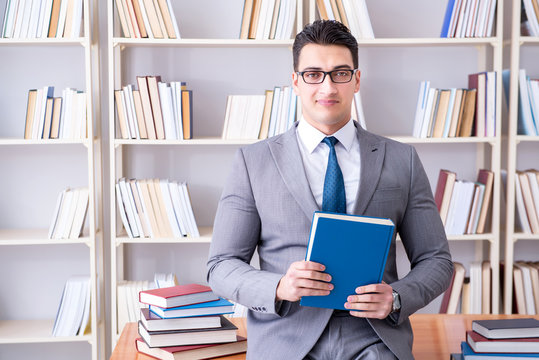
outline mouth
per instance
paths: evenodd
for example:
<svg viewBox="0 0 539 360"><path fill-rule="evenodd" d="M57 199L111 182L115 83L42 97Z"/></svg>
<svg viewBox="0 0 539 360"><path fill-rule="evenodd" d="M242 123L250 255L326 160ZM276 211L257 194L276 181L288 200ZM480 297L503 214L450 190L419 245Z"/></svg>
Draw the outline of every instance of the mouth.
<svg viewBox="0 0 539 360"><path fill-rule="evenodd" d="M316 101L318 102L317 103L323 106L330 106L338 104L339 102L338 100L330 99L320 99Z"/></svg>

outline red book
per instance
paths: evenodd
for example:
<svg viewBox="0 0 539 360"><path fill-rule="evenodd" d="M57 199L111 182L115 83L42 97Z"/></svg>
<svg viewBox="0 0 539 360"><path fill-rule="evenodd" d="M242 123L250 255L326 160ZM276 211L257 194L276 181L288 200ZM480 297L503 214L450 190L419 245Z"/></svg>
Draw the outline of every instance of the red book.
<svg viewBox="0 0 539 360"><path fill-rule="evenodd" d="M476 352L514 353L539 353L539 337L533 338L524 338L502 339L489 339L473 331L467 331L467 341L471 348Z"/></svg>
<svg viewBox="0 0 539 360"><path fill-rule="evenodd" d="M188 284L184 285L178 285L171 287L141 291L139 294L139 302L163 308L168 308L194 304L218 300L219 298L214 294L209 286L197 284Z"/></svg>
<svg viewBox="0 0 539 360"><path fill-rule="evenodd" d="M193 345L176 346L156 348L151 348L146 344L142 338L137 338L135 342L137 351L156 358L166 360L195 359L205 359L229 355L246 352L247 348L247 339L237 335L237 340L234 342L215 344Z"/></svg>

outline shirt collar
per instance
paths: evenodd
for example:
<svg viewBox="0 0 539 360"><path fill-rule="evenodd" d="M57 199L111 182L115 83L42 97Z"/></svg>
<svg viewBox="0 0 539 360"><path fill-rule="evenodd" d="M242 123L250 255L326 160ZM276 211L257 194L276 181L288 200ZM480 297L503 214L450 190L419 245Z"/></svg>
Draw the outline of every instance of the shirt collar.
<svg viewBox="0 0 539 360"><path fill-rule="evenodd" d="M343 145L346 151L350 151L354 138L356 135L356 130L351 118L343 127L333 134L327 135L318 130L306 121L302 115L297 128L298 135L309 153L312 153L326 136L333 136L337 138L339 142Z"/></svg>

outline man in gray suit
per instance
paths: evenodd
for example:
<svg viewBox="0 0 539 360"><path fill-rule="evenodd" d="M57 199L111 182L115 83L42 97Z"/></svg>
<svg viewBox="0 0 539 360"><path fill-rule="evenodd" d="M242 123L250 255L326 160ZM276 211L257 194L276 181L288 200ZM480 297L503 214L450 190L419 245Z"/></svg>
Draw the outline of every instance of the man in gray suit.
<svg viewBox="0 0 539 360"><path fill-rule="evenodd" d="M412 359L412 331L408 317L442 293L449 285L453 269L446 236L433 199L429 182L414 148L368 132L350 118L353 95L359 90L358 47L356 40L345 26L335 21L315 21L296 36L293 48L294 66L293 87L302 104L302 118L285 133L243 148L237 152L231 174L226 183L217 211L208 264L208 282L216 293L248 307L247 329L248 335L248 359ZM300 306L301 296L325 296L332 290L331 274L324 272L324 264L304 261L313 212L326 208L325 174L332 156L337 159L343 212L392 219L411 264L411 270L402 280L397 277L395 236L392 240L382 283L358 287L355 294L350 294L345 305L350 312ZM260 270L249 264L256 249L259 257Z"/></svg>

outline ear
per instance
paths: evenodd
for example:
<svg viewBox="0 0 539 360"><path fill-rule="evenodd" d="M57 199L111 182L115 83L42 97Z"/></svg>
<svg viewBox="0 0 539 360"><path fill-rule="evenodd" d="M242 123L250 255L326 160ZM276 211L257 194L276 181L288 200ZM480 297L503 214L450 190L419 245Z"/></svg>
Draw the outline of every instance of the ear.
<svg viewBox="0 0 539 360"><path fill-rule="evenodd" d="M292 85L294 92L298 97L299 95L298 81L300 77L299 76L296 72L293 72L292 75Z"/></svg>
<svg viewBox="0 0 539 360"><path fill-rule="evenodd" d="M360 72L359 70L353 75L355 75L354 77L355 87L354 92L358 92L360 88Z"/></svg>

